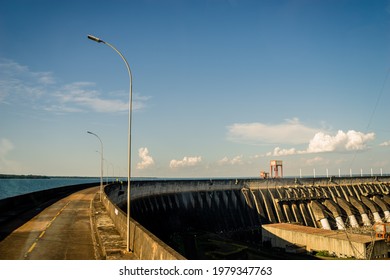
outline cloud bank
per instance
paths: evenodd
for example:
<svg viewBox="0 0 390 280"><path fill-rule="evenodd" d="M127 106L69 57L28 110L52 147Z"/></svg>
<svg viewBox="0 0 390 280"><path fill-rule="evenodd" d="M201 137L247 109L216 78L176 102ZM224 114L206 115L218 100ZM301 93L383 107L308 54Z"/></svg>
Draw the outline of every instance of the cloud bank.
<svg viewBox="0 0 390 280"><path fill-rule="evenodd" d="M318 132L318 129L311 128L304 125L296 118L292 119L287 119L284 123L273 125L256 122L254 123L238 123L228 126L228 138L230 141L248 144L274 144L279 143L298 144L307 143L314 134Z"/></svg>
<svg viewBox="0 0 390 280"><path fill-rule="evenodd" d="M178 168L182 167L195 166L201 163L202 159L201 156L192 157L188 157L186 156L181 160L176 160L174 159L170 161L170 168Z"/></svg>
<svg viewBox="0 0 390 280"><path fill-rule="evenodd" d="M380 146L390 146L390 141L386 141L382 143L381 142Z"/></svg>
<svg viewBox="0 0 390 280"><path fill-rule="evenodd" d="M0 103L16 103L20 105L21 101L30 106L33 101L36 108L43 109L48 112L61 113L71 113L88 111L92 111L102 113L127 112L129 107L128 92L117 94L109 93L103 94L96 89L96 84L91 82L76 82L65 84L59 84L51 72L36 72L32 71L27 67L11 60L4 59L0 59ZM133 110L138 110L146 107L146 102L150 97L141 96L138 94L133 94Z"/></svg>
<svg viewBox="0 0 390 280"><path fill-rule="evenodd" d="M242 165L243 163L243 157L244 156L240 155L235 157L231 159L230 159L227 157L226 156L220 160L218 162L219 165Z"/></svg>
<svg viewBox="0 0 390 280"><path fill-rule="evenodd" d="M284 149L277 147L272 152L267 155L282 156L298 154L307 154L329 152L340 152L359 151L364 150L368 148L368 142L375 139L375 133L364 133L353 130L350 130L346 132L339 130L336 135L332 135L321 132L316 133L309 143L307 148L304 150L297 150L296 148Z"/></svg>
<svg viewBox="0 0 390 280"><path fill-rule="evenodd" d="M267 153L266 156L285 156L299 154L309 154L329 152L338 152L361 151L368 148L368 143L375 139L375 133L365 133L353 130L349 130L346 132L339 130L336 134L332 135L331 133L322 131L322 129L309 127L301 123L298 118L286 119L283 123L275 124L266 124L257 122L251 123L236 123L228 127L227 139L231 141L246 144L258 145L263 144L303 145L308 145L305 149L293 147L291 148L282 148L278 146L271 152ZM226 157L219 161L219 164L227 164L231 161ZM390 145L390 141L380 144L383 146Z"/></svg>
<svg viewBox="0 0 390 280"><path fill-rule="evenodd" d="M58 99L61 105L71 106L80 110L84 109L90 109L97 112L119 112L128 110L128 103L117 99L106 99L102 98L97 90L93 89L96 85L94 83L84 82L78 82L70 84L63 86L62 91L57 93Z"/></svg>

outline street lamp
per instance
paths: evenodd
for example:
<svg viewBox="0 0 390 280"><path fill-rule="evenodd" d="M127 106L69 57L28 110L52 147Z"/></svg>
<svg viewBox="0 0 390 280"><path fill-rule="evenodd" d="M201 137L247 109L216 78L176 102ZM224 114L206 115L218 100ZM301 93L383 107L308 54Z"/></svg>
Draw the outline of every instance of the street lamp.
<svg viewBox="0 0 390 280"><path fill-rule="evenodd" d="M102 201L102 197L103 181L103 145L102 141L98 135L90 131L87 131L87 133L93 135L98 138L99 142L100 140L101 148L101 153L100 151L101 159L101 170L100 187L100 201Z"/></svg>
<svg viewBox="0 0 390 280"><path fill-rule="evenodd" d="M130 189L131 167L131 131L132 109L132 75L130 67L126 59L114 46L109 43L102 40L101 39L91 35L88 35L87 38L98 43L102 43L107 45L113 49L122 59L125 62L129 77L130 82L129 87L129 102L128 125L128 175L127 182L128 180L127 193L127 251L130 251Z"/></svg>

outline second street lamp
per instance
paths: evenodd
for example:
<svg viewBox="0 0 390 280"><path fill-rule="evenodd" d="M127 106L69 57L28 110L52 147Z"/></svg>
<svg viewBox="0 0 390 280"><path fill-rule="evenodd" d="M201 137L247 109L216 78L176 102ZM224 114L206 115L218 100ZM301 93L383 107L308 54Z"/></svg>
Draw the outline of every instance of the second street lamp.
<svg viewBox="0 0 390 280"><path fill-rule="evenodd" d="M100 140L101 148L101 153L100 151L101 159L101 167L100 174L101 172L100 181L100 201L102 201L103 182L103 145L102 141L98 135L90 131L87 131L87 133L93 135L98 138L99 142Z"/></svg>
<svg viewBox="0 0 390 280"><path fill-rule="evenodd" d="M130 251L130 195L130 190L131 168L131 133L132 111L132 75L130 67L127 61L123 55L111 44L96 37L91 35L87 35L88 39L96 42L105 44L113 49L122 59L125 62L129 77L130 82L129 87L129 102L128 125L128 174L127 178L128 182L127 191L127 251Z"/></svg>

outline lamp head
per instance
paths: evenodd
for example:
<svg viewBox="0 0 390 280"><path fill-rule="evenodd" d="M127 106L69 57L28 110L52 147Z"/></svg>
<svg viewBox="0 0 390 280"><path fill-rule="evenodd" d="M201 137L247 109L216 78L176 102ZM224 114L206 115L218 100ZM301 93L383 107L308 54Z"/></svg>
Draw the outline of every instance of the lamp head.
<svg viewBox="0 0 390 280"><path fill-rule="evenodd" d="M102 43L103 42L104 44L104 41L99 38L96 37L92 35L87 35L88 39L98 42L98 43Z"/></svg>

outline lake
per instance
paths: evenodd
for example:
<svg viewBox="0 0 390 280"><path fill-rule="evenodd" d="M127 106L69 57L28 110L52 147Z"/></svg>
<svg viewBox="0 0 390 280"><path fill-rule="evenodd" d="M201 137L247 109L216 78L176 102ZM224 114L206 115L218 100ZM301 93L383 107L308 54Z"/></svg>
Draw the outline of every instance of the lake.
<svg viewBox="0 0 390 280"><path fill-rule="evenodd" d="M89 178L77 177L51 177L46 179L18 179L14 178L10 179L0 179L0 199L24 194L43 190L60 187L79 184L96 182L100 183L100 178L87 177Z"/></svg>

